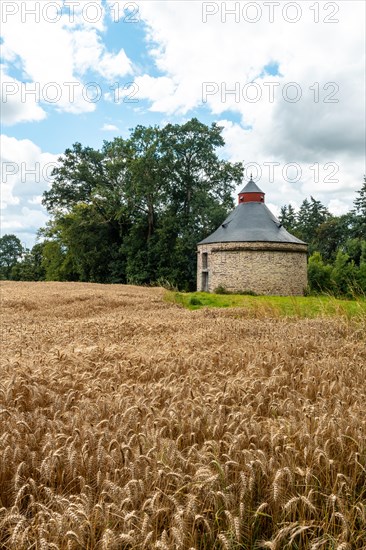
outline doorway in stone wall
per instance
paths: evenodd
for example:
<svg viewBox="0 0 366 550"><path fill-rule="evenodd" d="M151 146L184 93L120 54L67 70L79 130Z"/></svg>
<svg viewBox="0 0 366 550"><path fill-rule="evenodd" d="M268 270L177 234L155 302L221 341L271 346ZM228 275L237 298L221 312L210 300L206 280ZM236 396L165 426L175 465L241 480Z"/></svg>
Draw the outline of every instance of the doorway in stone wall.
<svg viewBox="0 0 366 550"><path fill-rule="evenodd" d="M208 292L208 272L202 272L202 283L201 288L203 292Z"/></svg>

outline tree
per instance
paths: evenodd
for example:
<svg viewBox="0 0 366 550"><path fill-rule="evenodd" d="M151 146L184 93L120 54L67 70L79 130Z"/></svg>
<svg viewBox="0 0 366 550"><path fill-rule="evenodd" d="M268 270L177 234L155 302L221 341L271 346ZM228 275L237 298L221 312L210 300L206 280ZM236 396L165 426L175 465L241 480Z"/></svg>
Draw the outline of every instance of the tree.
<svg viewBox="0 0 366 550"><path fill-rule="evenodd" d="M11 274L11 279L19 281L39 281L45 279L45 270L42 264L44 243L36 243L31 250L27 250L23 253L22 260L18 262L12 267Z"/></svg>
<svg viewBox="0 0 366 550"><path fill-rule="evenodd" d="M232 193L235 185L243 179L243 166L239 163L234 164L218 159L217 149L223 146L222 128L214 123L209 127L194 118L182 125L169 124L161 131L162 139L162 150L163 172L166 185L167 199L164 219L169 231L169 235L163 226L162 231L166 239L174 243L174 250L166 258L165 264L161 268L177 273L179 279L174 282L184 288L191 289L195 287L196 271L196 244L219 225L233 206Z"/></svg>
<svg viewBox="0 0 366 550"><path fill-rule="evenodd" d="M297 222L296 227L300 238L309 244L309 252L311 253L316 250L313 241L316 234L316 231L321 224L331 217L331 215L327 208L319 201L310 196L310 201L307 199L304 200L297 215Z"/></svg>
<svg viewBox="0 0 366 550"><path fill-rule="evenodd" d="M24 251L21 242L18 237L12 234L7 234L0 238L0 274L1 278L9 279L11 275L11 271L21 257Z"/></svg>
<svg viewBox="0 0 366 550"><path fill-rule="evenodd" d="M132 132L127 144L128 149L127 162L127 180L126 191L129 200L133 202L138 214L143 215L147 222L147 239L151 239L157 223L156 215L164 199L165 184L163 170L163 164L161 156L161 133L158 127L146 127L139 125Z"/></svg>
<svg viewBox="0 0 366 550"><path fill-rule="evenodd" d="M366 239L366 176L364 176L364 182L359 192L358 190L358 195L354 201L354 208L352 212L355 216L355 237Z"/></svg>
<svg viewBox="0 0 366 550"><path fill-rule="evenodd" d="M73 268L72 259L63 245L59 241L53 240L55 241L45 241L43 248L42 266L45 272L45 281L75 281L79 280L78 277Z"/></svg>
<svg viewBox="0 0 366 550"><path fill-rule="evenodd" d="M353 233L354 217L353 213L348 213L339 217L331 216L329 217L317 227L313 236L312 241L313 245L317 251L319 251L325 261L334 261L338 250L342 247L345 247L346 243L351 237Z"/></svg>
<svg viewBox="0 0 366 550"><path fill-rule="evenodd" d="M358 269L357 278L357 283L359 292L363 294L363 296L366 296L366 241L362 241L361 253L359 271Z"/></svg>
<svg viewBox="0 0 366 550"><path fill-rule="evenodd" d="M71 212L58 218L57 222L59 230L58 235L61 242L67 252L67 264L62 265L72 267L68 274L69 278L73 272L73 277L80 281L105 283L110 281L110 265L116 255L119 245L115 241L113 233L113 227L108 223L104 219L96 209L94 205L82 204L78 204ZM122 280L118 282L126 282Z"/></svg>
<svg viewBox="0 0 366 550"><path fill-rule="evenodd" d="M287 205L281 206L279 218L280 223L284 226L286 230L292 233L296 232L297 219L296 212L294 208L291 204Z"/></svg>
<svg viewBox="0 0 366 550"><path fill-rule="evenodd" d="M80 202L84 202L89 203L92 199L92 193L100 186L106 183L105 170L103 164L104 152L97 151L89 147L84 147L79 143L74 143L71 149L66 149L64 155L58 159L60 165L53 170L52 174L55 178L52 184L51 189L43 194L43 199L42 203L51 214L58 212L68 210Z"/></svg>
<svg viewBox="0 0 366 550"><path fill-rule="evenodd" d="M233 204L231 193L235 184L240 182L243 172L241 164L232 164L218 158L217 149L223 146L222 129L215 124L207 127L195 118L182 125L168 124L165 128L137 126L127 139L117 138L110 142L105 142L100 152L77 143L60 158L60 165L54 172L55 180L50 190L45 193L43 202L53 218L42 234L49 240L55 240L59 246L53 249L46 269L47 277L66 276L60 269L68 262L68 274L82 280L149 283L163 277L183 288L194 288L196 276L196 243L219 225ZM47 255L51 251L46 247Z"/></svg>
<svg viewBox="0 0 366 550"><path fill-rule="evenodd" d="M363 248L363 246L366 242L360 239L354 238L352 239L348 239L342 249L348 255L350 260L354 262L354 264L358 267L360 266Z"/></svg>
<svg viewBox="0 0 366 550"><path fill-rule="evenodd" d="M357 270L353 260L350 259L349 255L341 250L339 250L337 254L336 258L332 272L332 277L336 286L337 292L347 296L352 297L357 289Z"/></svg>
<svg viewBox="0 0 366 550"><path fill-rule="evenodd" d="M316 252L310 256L308 266L308 276L309 286L311 290L317 293L332 292L334 289L334 285L332 279L332 266L328 265L324 263L321 254L318 252Z"/></svg>

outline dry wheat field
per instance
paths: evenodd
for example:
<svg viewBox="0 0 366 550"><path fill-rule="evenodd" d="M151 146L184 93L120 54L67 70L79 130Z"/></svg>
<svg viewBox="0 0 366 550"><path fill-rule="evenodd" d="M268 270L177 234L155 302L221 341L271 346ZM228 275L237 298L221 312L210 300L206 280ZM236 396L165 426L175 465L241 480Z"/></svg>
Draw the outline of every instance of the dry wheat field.
<svg viewBox="0 0 366 550"><path fill-rule="evenodd" d="M189 311L163 300L164 290L117 285L109 286L75 283L2 283L2 342L0 392L0 548L15 550L30 549L159 549L166 550L256 549L353 550L366 548L366 321L341 318L293 319L255 318L243 309Z"/></svg>

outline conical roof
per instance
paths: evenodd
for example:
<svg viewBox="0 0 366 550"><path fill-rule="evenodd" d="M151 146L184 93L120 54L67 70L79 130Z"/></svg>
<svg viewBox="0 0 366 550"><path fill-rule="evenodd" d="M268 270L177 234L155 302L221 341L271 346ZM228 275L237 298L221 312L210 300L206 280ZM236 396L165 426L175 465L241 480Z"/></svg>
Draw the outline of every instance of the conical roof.
<svg viewBox="0 0 366 550"><path fill-rule="evenodd" d="M264 203L256 202L241 203L232 211L219 228L198 244L204 244L228 242L269 242L307 244L292 235L283 227L275 216L271 212ZM244 189L246 193L248 186L252 187L251 180ZM263 192L253 183L256 188L255 192Z"/></svg>
<svg viewBox="0 0 366 550"><path fill-rule="evenodd" d="M264 193L257 185L253 180L252 177L251 178L249 181L245 186L240 192L239 194L248 193Z"/></svg>

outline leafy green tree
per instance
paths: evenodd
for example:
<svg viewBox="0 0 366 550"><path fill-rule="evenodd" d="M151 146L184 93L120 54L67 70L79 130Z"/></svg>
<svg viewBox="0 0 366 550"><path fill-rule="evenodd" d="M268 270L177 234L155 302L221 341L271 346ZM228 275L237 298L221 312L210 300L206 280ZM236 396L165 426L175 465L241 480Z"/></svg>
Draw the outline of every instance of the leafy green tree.
<svg viewBox="0 0 366 550"><path fill-rule="evenodd" d="M352 213L348 213L339 217L331 216L329 217L317 227L312 239L313 247L320 252L323 258L327 262L334 262L338 249L345 246L348 239L350 239L353 233L353 224L354 217Z"/></svg>
<svg viewBox="0 0 366 550"><path fill-rule="evenodd" d="M354 238L352 239L348 239L342 249L349 257L350 261L353 261L356 266L360 265L363 247L363 245L366 241L360 239Z"/></svg>
<svg viewBox="0 0 366 550"><path fill-rule="evenodd" d="M315 252L310 256L308 264L308 276L309 286L311 291L323 293L328 293L334 291L334 284L332 280L332 266L324 263L321 255L319 252Z"/></svg>
<svg viewBox="0 0 366 550"><path fill-rule="evenodd" d="M151 238L156 227L158 213L164 200L165 190L164 188L165 184L163 170L163 163L161 157L161 133L157 127L146 127L139 125L133 130L127 143L128 150L127 163L127 179L126 190L128 198L137 216L146 220L147 229L146 236L147 240Z"/></svg>
<svg viewBox="0 0 366 550"><path fill-rule="evenodd" d="M304 200L297 215L297 221L296 228L301 239L308 243L309 243L309 250L311 254L315 249L313 241L314 237L319 226L330 218L331 215L327 208L319 201L310 196L310 201L307 199Z"/></svg>
<svg viewBox="0 0 366 550"><path fill-rule="evenodd" d="M21 281L39 281L45 279L45 270L42 264L44 243L38 243L33 246L32 250L26 250L23 255L21 260L14 265L11 272L11 279Z"/></svg>
<svg viewBox="0 0 366 550"><path fill-rule="evenodd" d="M361 250L360 265L366 264L366 240L363 240L361 246Z"/></svg>
<svg viewBox="0 0 366 550"><path fill-rule="evenodd" d="M66 149L64 155L58 159L60 165L53 170L54 181L50 190L44 193L42 203L50 213L64 212L81 202L88 203L92 201L93 193L101 186L106 183L105 170L103 163L104 157L103 152L95 150L89 147L84 147L79 143L75 143L71 149Z"/></svg>
<svg viewBox="0 0 366 550"><path fill-rule="evenodd" d="M366 176L364 176L364 182L359 192L358 190L358 196L354 201L354 211L356 215L362 215L365 219L366 217Z"/></svg>
<svg viewBox="0 0 366 550"><path fill-rule="evenodd" d="M113 226L107 223L93 205L79 204L73 208L72 212L58 219L59 227L59 233L61 240L65 246L74 271L77 275L78 280L103 283L110 282L110 264L116 257L119 245L115 242L113 232Z"/></svg>
<svg viewBox="0 0 366 550"><path fill-rule="evenodd" d="M361 251L360 264L359 269L357 275L357 281L358 289L359 293L364 295L365 297L366 295L366 240L362 242Z"/></svg>
<svg viewBox="0 0 366 550"><path fill-rule="evenodd" d="M222 128L215 124L208 127L195 118L182 125L169 124L162 129L162 156L164 177L167 184L167 199L164 220L168 222L170 237L165 231L165 236L175 242L173 252L167 256L161 274L168 267L177 273L179 279L172 282L183 288L194 288L196 275L196 246L198 242L219 225L233 206L232 193L235 185L241 182L243 175L243 166L239 163L234 164L218 159L217 149L223 146Z"/></svg>
<svg viewBox="0 0 366 550"><path fill-rule="evenodd" d="M67 258L69 275L82 280L150 283L163 277L171 279L172 283L183 288L194 288L196 276L196 243L219 225L233 204L231 195L234 185L242 179L242 166L219 160L216 149L223 146L222 129L215 124L209 127L193 119L182 125L168 125L163 128L137 126L127 139L118 138L104 144L102 150L98 151L76 144L60 158L60 165L54 172L55 180L50 190L45 193L43 202L53 218L43 234L46 238L56 240L61 247L47 250L49 257L45 277L66 276L59 271Z"/></svg>
<svg viewBox="0 0 366 550"><path fill-rule="evenodd" d="M349 255L341 250L339 250L337 254L336 258L332 272L332 278L334 281L336 289L338 294L346 295L347 296L352 297L357 289L357 269L355 265L353 260L351 260Z"/></svg>
<svg viewBox="0 0 366 550"><path fill-rule="evenodd" d="M354 202L354 208L352 211L355 217L355 230L354 228L355 237L366 239L366 176L364 176L364 181L362 186Z"/></svg>
<svg viewBox="0 0 366 550"><path fill-rule="evenodd" d="M170 203L176 211L189 219L193 215L209 202L218 200L223 205L231 208L233 203L231 194L234 188L233 184L240 182L243 176L243 169L240 163L234 164L220 160L217 155L217 148L223 147L222 127L214 123L209 127L194 118L183 125L175 125L169 124L161 130L162 138L162 147L165 177L168 183Z"/></svg>
<svg viewBox="0 0 366 550"><path fill-rule="evenodd" d="M21 258L24 251L21 242L18 237L12 234L7 234L0 238L0 277L4 279L8 279L11 277L11 273L12 269L17 263Z"/></svg>
<svg viewBox="0 0 366 550"><path fill-rule="evenodd" d="M42 266L45 272L45 281L75 281L79 280L73 266L72 259L63 244L56 240L51 241L45 241L42 252Z"/></svg>

